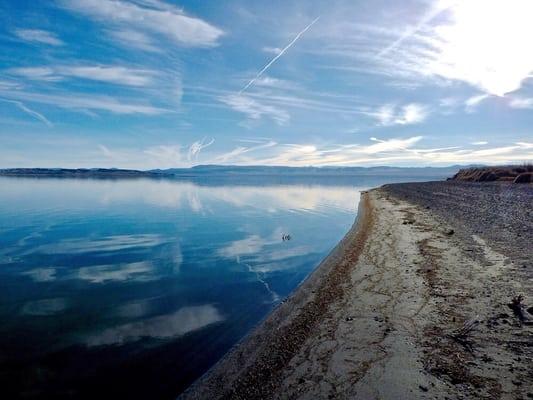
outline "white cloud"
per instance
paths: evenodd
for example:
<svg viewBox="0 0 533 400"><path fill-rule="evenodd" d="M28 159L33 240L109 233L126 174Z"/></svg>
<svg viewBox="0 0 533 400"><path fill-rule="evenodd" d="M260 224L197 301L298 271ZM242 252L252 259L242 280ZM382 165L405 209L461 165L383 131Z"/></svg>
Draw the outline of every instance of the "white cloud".
<svg viewBox="0 0 533 400"><path fill-rule="evenodd" d="M529 98L517 97L516 98L512 98L509 103L509 106L513 108L522 109L533 109L533 98Z"/></svg>
<svg viewBox="0 0 533 400"><path fill-rule="evenodd" d="M262 50L267 53L275 54L275 55L279 54L282 50L281 48L275 47L263 47Z"/></svg>
<svg viewBox="0 0 533 400"><path fill-rule="evenodd" d="M36 80L57 81L69 77L112 83L130 86L147 86L153 83L153 78L158 74L151 70L135 69L121 66L103 65L90 65L60 66L32 67L13 68L7 71L13 74Z"/></svg>
<svg viewBox="0 0 533 400"><path fill-rule="evenodd" d="M533 159L533 144L525 142L519 142L504 146L491 148L475 149L463 146L455 146L443 148L429 148L416 145L424 138L418 136L406 138L392 138L384 140L374 138L370 139L376 143L367 145L355 144L349 144L333 146L301 145L279 145L279 151L275 156L247 161L248 164L282 165L300 166L353 165L388 165L392 164L425 165L463 163L485 163L490 164L518 162Z"/></svg>
<svg viewBox="0 0 533 400"><path fill-rule="evenodd" d="M125 46L143 50L151 52L160 52L163 50L156 46L154 42L149 35L145 34L141 32L127 29L108 30L108 34L117 42Z"/></svg>
<svg viewBox="0 0 533 400"><path fill-rule="evenodd" d="M295 83L287 80L275 78L268 76L263 76L255 80L255 86L266 87L264 88L283 89L294 89L300 87Z"/></svg>
<svg viewBox="0 0 533 400"><path fill-rule="evenodd" d="M522 81L528 77L533 70L533 54L529 51L530 39L533 35L533 25L530 20L533 13L533 3L528 0L497 0L493 1L471 0L464 2L456 2L451 8L452 17L450 24L436 27L434 31L437 41L435 41L438 57L429 64L431 71L446 78L462 80L480 88L488 93L501 96L520 88Z"/></svg>
<svg viewBox="0 0 533 400"><path fill-rule="evenodd" d="M393 159L409 159L413 157L413 145L422 140L421 136L406 138L394 138L383 140L375 138L371 138L374 143L369 145L351 144L328 147L321 147L309 144L300 144L280 145L281 151L272 157L252 161L256 164L279 165L305 166L342 165L354 165L362 163L381 163Z"/></svg>
<svg viewBox="0 0 533 400"><path fill-rule="evenodd" d="M0 80L0 90L15 90L20 89L24 86L18 82L2 80Z"/></svg>
<svg viewBox="0 0 533 400"><path fill-rule="evenodd" d="M501 96L519 89L533 71L533 53L529 51L533 28L531 17L533 13L533 3L529 0L471 0L467 1L442 0L422 2L419 20L414 22L405 17L405 7L389 7L383 10L382 20L401 21L401 25L375 26L368 24L354 24L348 27L342 25L343 31L332 30L340 40L331 43L315 52L343 58L348 61L344 66L337 63L331 67L359 72L383 75L391 80L417 83L428 82L439 85L455 81L464 82L488 94Z"/></svg>
<svg viewBox="0 0 533 400"><path fill-rule="evenodd" d="M26 101L52 105L61 108L79 112L85 112L88 110L100 110L122 115L131 114L158 115L172 112L171 110L140 103L131 103L123 99L118 99L107 96L76 94L78 93L60 94L43 94L30 92L16 91L4 91L0 90L0 94L4 96Z"/></svg>
<svg viewBox="0 0 533 400"><path fill-rule="evenodd" d="M205 148L213 144L215 140L213 139L207 142L207 138L203 138L202 140L193 142L189 147L188 154L188 160L189 162L196 161L201 151Z"/></svg>
<svg viewBox="0 0 533 400"><path fill-rule="evenodd" d="M223 34L222 30L198 18L185 15L182 10L164 2L148 1L138 1L134 3L120 0L60 0L61 5L70 10L90 17L103 23L146 33L161 35L169 39L178 45L196 47L214 46Z"/></svg>
<svg viewBox="0 0 533 400"><path fill-rule="evenodd" d="M246 114L247 118L253 120L258 120L264 117L272 118L278 125L284 125L289 121L290 117L287 111L271 105L264 104L246 95L233 94L225 96L219 98L220 101L226 104L236 111Z"/></svg>
<svg viewBox="0 0 533 400"><path fill-rule="evenodd" d="M394 139L382 140L375 138L369 138L373 141L378 143L367 146L363 146L358 150L363 153L374 154L399 150L405 150L407 149L422 139L422 136L417 136L406 139Z"/></svg>
<svg viewBox="0 0 533 400"><path fill-rule="evenodd" d="M54 33L48 31L35 29L18 29L14 32L19 38L29 42L33 42L46 44L54 46L61 46L65 43L59 39Z"/></svg>
<svg viewBox="0 0 533 400"><path fill-rule="evenodd" d="M26 78L34 80L51 81L57 81L62 78L54 75L54 70L49 67L20 67L18 68L13 68L6 71L14 75L23 76Z"/></svg>
<svg viewBox="0 0 533 400"><path fill-rule="evenodd" d="M491 97L487 94L480 94L482 95L478 95L470 97L466 100L465 101L465 108L466 112L474 112L478 105L489 97Z"/></svg>
<svg viewBox="0 0 533 400"><path fill-rule="evenodd" d="M244 146L239 146L229 152L223 154L218 156L213 160L216 162L226 162L230 160L234 162L240 158L244 154L255 151L272 147L276 146L278 142L269 141L255 146L246 147Z"/></svg>
<svg viewBox="0 0 533 400"><path fill-rule="evenodd" d="M429 113L426 106L414 103L410 103L401 107L391 104L382 105L377 111L366 113L370 116L378 120L379 125L385 126L400 125L406 125L419 123L425 120Z"/></svg>
<svg viewBox="0 0 533 400"><path fill-rule="evenodd" d="M314 166L387 165L394 164L413 165L458 164L481 163L490 164L520 162L533 159L533 144L526 142L518 142L507 145L481 149L476 146L486 146L489 142L481 141L441 148L433 148L420 145L424 139L421 135L403 138L392 138L386 139L370 138L370 143L360 144L322 145L309 143L303 144L282 144L271 141L261 143L255 146L239 146L228 152L213 157L207 162L212 163L239 165L269 165ZM162 166L162 161L154 158L151 163L156 168ZM252 245L258 241L251 239L240 245ZM126 160L131 161L135 154L129 154ZM161 194L160 189L154 195ZM305 199L296 199L301 203ZM231 201L238 203L237 198Z"/></svg>
<svg viewBox="0 0 533 400"><path fill-rule="evenodd" d="M482 95L478 95L470 97L466 100L465 101L465 105L468 106L475 106L479 104L483 101L489 97L489 95L485 94L480 94Z"/></svg>

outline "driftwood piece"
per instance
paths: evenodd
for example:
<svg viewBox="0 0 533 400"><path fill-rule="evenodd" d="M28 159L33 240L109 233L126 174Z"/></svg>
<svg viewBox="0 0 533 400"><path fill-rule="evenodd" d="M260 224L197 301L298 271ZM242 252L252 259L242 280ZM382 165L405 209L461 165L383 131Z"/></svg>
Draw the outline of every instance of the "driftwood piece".
<svg viewBox="0 0 533 400"><path fill-rule="evenodd" d="M468 351L473 354L473 343L469 340L469 336L475 328L479 325L481 321L477 315L476 317L465 322L461 328L454 333L447 336L460 344Z"/></svg>
<svg viewBox="0 0 533 400"><path fill-rule="evenodd" d="M524 299L522 295L518 295L513 297L511 301L508 305L513 311L518 318L521 324L529 325L533 325L533 318L529 313L527 307L523 302Z"/></svg>

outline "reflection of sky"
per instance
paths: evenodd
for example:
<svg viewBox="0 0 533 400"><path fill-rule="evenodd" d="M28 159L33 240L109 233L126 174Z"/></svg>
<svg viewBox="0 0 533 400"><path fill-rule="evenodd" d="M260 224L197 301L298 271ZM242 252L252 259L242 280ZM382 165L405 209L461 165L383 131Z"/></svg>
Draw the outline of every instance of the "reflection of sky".
<svg viewBox="0 0 533 400"><path fill-rule="evenodd" d="M124 180L118 181L62 179L2 179L8 194L0 200L0 218L9 228L4 251L9 256L4 273L18 272L27 286L18 296L27 306L23 314L53 313L62 310L61 303L41 298L39 290L46 289L48 298L64 298L72 289L71 296L77 298L75 287L90 291L103 290L113 311L110 315L121 318L122 325L128 326L128 319L160 314L157 305L149 307L141 299L155 295L165 296L165 291L158 293L153 285L170 285L176 292L170 306L181 308L190 306L179 297L194 282L196 304L202 303L202 280L212 287L222 287L231 282L229 272L240 274L237 284L260 285L256 288L267 298L257 302L276 301L289 290L281 284L284 274L290 274L297 283L341 237L353 219L359 195L357 186L284 185L206 186L171 180ZM86 304L87 300L71 301L69 309L76 311L76 302ZM291 241L281 241L282 235L289 233L294 237ZM137 292L128 292L129 285L135 285ZM153 287L148 294L143 290ZM141 328L134 324L132 330Z"/></svg>
<svg viewBox="0 0 533 400"><path fill-rule="evenodd" d="M22 273L23 275L27 275L28 276L36 282L45 282L52 281L56 279L55 275L57 271L53 268L36 268Z"/></svg>
<svg viewBox="0 0 533 400"><path fill-rule="evenodd" d="M121 251L133 248L155 246L163 243L163 239L160 235L147 234L142 235L120 235L107 237L97 238L64 239L54 243L38 247L33 251L44 253L68 253L70 254L96 252L106 252Z"/></svg>
<svg viewBox="0 0 533 400"><path fill-rule="evenodd" d="M96 335L88 337L87 345L92 346L111 345L122 344L138 340L145 337L160 339L166 339L180 336L197 330L212 324L223 321L224 318L218 310L212 305L203 305L201 306L192 306L182 308L172 314L159 316L135 322L125 324L109 328Z"/></svg>
<svg viewBox="0 0 533 400"><path fill-rule="evenodd" d="M98 208L120 204L126 206L140 203L176 209L182 208L197 213L214 211L209 208L209 204L224 202L238 208L250 207L272 212L289 209L301 211L318 211L323 208L338 208L344 211L353 211L357 203L359 190L364 187L333 186L329 185L325 191L322 185L304 185L212 186L202 186L189 182L166 180L126 180L117 185L114 181L87 180L82 184L75 180L29 180L22 182L11 179L1 179L7 195L2 198L7 205L11 201L28 201L31 207L38 198L43 198L66 210L91 207Z"/></svg>
<svg viewBox="0 0 533 400"><path fill-rule="evenodd" d="M22 309L22 314L34 316L46 316L55 314L61 312L67 308L67 301L62 298L55 298L51 299L45 299L26 303Z"/></svg>
<svg viewBox="0 0 533 400"><path fill-rule="evenodd" d="M211 353L220 355L238 340L273 307L293 290L332 248L349 228L354 218L359 196L358 186L285 185L205 186L170 180L134 180L0 179L6 190L0 198L0 225L4 231L0 238L0 317L5 323L0 328L0 346L28 352L27 343L31 341L39 355L61 350L68 356L70 346L81 346L88 355L99 352L121 351L123 358L165 346L184 346L210 360ZM179 368L195 368L193 360L181 366L179 356L170 361ZM17 339L18 331L24 331L25 341ZM291 234L291 241L282 241L283 234ZM114 359L103 358L97 362L114 363ZM206 340L210 346L202 345L199 340ZM149 364L155 370L161 366Z"/></svg>
<svg viewBox="0 0 533 400"><path fill-rule="evenodd" d="M148 260L144 262L141 262L125 264L102 265L87 267L83 267L78 270L78 275L79 279L94 283L103 283L109 281L145 281L155 279L152 265Z"/></svg>

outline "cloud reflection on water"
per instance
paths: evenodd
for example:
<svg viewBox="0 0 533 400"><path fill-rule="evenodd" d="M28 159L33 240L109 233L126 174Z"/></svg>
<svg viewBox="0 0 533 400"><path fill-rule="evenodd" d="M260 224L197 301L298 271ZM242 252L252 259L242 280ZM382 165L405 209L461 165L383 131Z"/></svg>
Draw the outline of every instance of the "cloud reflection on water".
<svg viewBox="0 0 533 400"><path fill-rule="evenodd" d="M140 281L142 282L157 279L152 263L149 261L141 261L143 262L125 263L106 265L101 265L79 268L78 273L78 278L93 283L105 283L109 281Z"/></svg>
<svg viewBox="0 0 533 400"><path fill-rule="evenodd" d="M45 299L26 303L22 308L21 313L25 315L38 316L47 316L56 314L66 309L67 307L67 303L66 299L62 298L54 298L50 299Z"/></svg>
<svg viewBox="0 0 533 400"><path fill-rule="evenodd" d="M135 248L142 248L153 247L165 243L165 239L161 235L151 234L133 234L131 235L118 235L95 238L86 237L71 239L64 239L55 243L43 245L36 248L32 251L48 254L66 253L71 254L97 253L110 252L117 252Z"/></svg>
<svg viewBox="0 0 533 400"><path fill-rule="evenodd" d="M139 340L146 337L158 339L166 339L181 336L200 329L212 324L223 321L224 317L217 308L210 304L205 305L184 307L171 314L158 316L135 322L129 323L106 329L97 335L91 336L87 339L87 346L119 345Z"/></svg>
<svg viewBox="0 0 533 400"><path fill-rule="evenodd" d="M118 185L107 184L106 182L100 183L92 197L97 195L99 204L131 203L140 201L157 206L177 209L186 208L195 213L213 212L207 205L222 201L235 207L249 207L271 212L290 209L306 212L319 211L323 208L335 208L349 212L353 212L358 201L360 188L344 186L336 186L328 185L327 190L319 184L265 185L199 185L189 181L167 180L151 180L147 179L142 181L125 181ZM143 189L139 190L140 184Z"/></svg>
<svg viewBox="0 0 533 400"><path fill-rule="evenodd" d="M28 276L35 282L50 282L56 279L56 268L36 268L28 271L23 272L22 275Z"/></svg>

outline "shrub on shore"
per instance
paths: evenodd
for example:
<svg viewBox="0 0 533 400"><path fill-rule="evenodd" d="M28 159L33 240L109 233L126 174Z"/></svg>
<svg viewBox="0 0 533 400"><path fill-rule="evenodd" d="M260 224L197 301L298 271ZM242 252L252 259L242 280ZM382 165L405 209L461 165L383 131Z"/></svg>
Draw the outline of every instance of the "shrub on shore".
<svg viewBox="0 0 533 400"><path fill-rule="evenodd" d="M515 166L499 166L479 167L460 169L450 180L470 181L479 182L502 181L511 181L515 183L528 183L533 182L533 164L525 163L526 164Z"/></svg>

